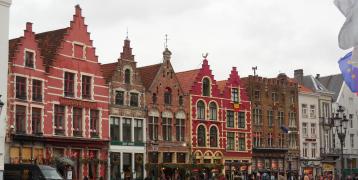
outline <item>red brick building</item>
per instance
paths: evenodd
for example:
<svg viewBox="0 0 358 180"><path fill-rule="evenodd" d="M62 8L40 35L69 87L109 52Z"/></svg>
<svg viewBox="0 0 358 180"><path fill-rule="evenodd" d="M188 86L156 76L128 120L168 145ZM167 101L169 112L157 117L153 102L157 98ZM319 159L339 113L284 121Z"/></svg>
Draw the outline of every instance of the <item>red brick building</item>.
<svg viewBox="0 0 358 180"><path fill-rule="evenodd" d="M75 13L69 27L37 34L32 31L32 24L27 22L24 36L10 40L9 52L8 101L7 154L6 163L32 163L56 165L61 173L65 176L67 168L71 167L74 179L106 177L109 133L108 112L108 88L105 83L94 47L81 13L81 8L76 6Z"/></svg>
<svg viewBox="0 0 358 180"><path fill-rule="evenodd" d="M238 163L232 163L241 168L244 162L247 170L247 164L251 162L251 129L250 104L243 87L240 82L240 78L235 67L232 71L228 80L217 82L214 77L208 64L208 60L204 58L202 68L178 73L177 75L185 94L185 106L190 117L191 147L193 161L197 166L199 170L210 174L214 172L218 173L223 171L225 162L230 165L232 161Z"/></svg>
<svg viewBox="0 0 358 180"><path fill-rule="evenodd" d="M157 176L164 174L167 176L173 176L177 171L183 178L186 172L186 165L189 161L190 156L188 143L189 141L189 120L188 122L184 106L183 92L170 61L171 57L171 52L166 48L163 54L163 62L158 64L142 67L138 69L144 85L146 89L145 98L146 96L147 120L147 149L148 157L146 166L148 176Z"/></svg>

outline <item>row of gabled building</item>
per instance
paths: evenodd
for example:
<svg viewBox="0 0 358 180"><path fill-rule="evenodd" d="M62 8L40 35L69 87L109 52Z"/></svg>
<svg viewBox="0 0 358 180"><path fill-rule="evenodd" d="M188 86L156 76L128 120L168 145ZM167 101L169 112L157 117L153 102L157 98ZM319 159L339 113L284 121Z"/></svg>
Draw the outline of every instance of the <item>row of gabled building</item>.
<svg viewBox="0 0 358 180"><path fill-rule="evenodd" d="M133 178L142 179L148 176L179 176L184 177L195 173L199 175L253 173L258 174L283 172L291 176L306 173L302 167L315 167L314 173L322 175L324 171L335 173L331 168L335 156L326 164L327 169L319 169L321 159L317 160L322 149L331 150L332 130L323 131L324 120L311 125L315 118L327 119L331 111L331 99L333 94L329 91L325 92L322 83L309 83L300 71L295 71L295 79L290 79L284 73L275 78L264 78L256 76L240 78L235 66L228 75L228 80L217 81L212 73L206 56L203 56L202 68L176 73L171 64L171 53L168 48L164 49L162 62L144 67L137 67L128 36L124 41L123 49L118 60L108 64L100 64L82 16L80 7L76 6L74 15L69 27L42 33L33 33L31 23L27 23L23 36L9 41L9 58L6 144L5 163L25 163L46 164L56 166L62 175L67 176L70 171L73 179L96 179L102 177L106 179ZM326 94L328 98L311 103L301 104L301 95L315 92ZM306 124L310 124L311 132L317 132L314 140L302 135L301 120L307 116L302 112L310 112ZM316 142L316 155L309 158L301 157L308 142L313 147ZM303 161L313 161L309 164Z"/></svg>

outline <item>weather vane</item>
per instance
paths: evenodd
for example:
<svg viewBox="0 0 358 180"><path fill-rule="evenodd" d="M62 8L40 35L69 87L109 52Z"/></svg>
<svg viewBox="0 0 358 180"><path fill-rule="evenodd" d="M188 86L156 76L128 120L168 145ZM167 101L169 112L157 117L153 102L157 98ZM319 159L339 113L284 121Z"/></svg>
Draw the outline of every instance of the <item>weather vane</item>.
<svg viewBox="0 0 358 180"><path fill-rule="evenodd" d="M126 39L128 39L128 26L126 29Z"/></svg>
<svg viewBox="0 0 358 180"><path fill-rule="evenodd" d="M252 66L252 70L254 71L254 76L256 76L257 66L253 67Z"/></svg>
<svg viewBox="0 0 358 180"><path fill-rule="evenodd" d="M206 53L204 54L203 52L202 56L205 60L208 56L208 53Z"/></svg>
<svg viewBox="0 0 358 180"><path fill-rule="evenodd" d="M165 45L164 43L165 48L168 48L168 42L169 38L168 40L168 36L169 35L165 34Z"/></svg>

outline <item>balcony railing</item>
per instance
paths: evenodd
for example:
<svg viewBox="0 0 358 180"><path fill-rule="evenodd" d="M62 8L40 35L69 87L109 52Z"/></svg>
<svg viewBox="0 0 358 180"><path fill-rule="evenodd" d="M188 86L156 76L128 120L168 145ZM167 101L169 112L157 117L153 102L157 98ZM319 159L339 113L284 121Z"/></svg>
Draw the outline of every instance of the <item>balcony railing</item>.
<svg viewBox="0 0 358 180"><path fill-rule="evenodd" d="M334 148L327 148L329 149L325 148L320 148L320 152L322 156L335 156L340 155L341 151L340 149Z"/></svg>

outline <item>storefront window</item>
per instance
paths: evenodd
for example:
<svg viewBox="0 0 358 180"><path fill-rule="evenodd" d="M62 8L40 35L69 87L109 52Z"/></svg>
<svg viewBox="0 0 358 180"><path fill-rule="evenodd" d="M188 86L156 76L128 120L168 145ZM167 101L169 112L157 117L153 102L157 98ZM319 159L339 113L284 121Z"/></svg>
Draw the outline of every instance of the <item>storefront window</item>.
<svg viewBox="0 0 358 180"><path fill-rule="evenodd" d="M185 163L186 154L184 153L177 153L177 163Z"/></svg>
<svg viewBox="0 0 358 180"><path fill-rule="evenodd" d="M143 120L139 119L135 119L134 122L134 141L137 142L143 142Z"/></svg>
<svg viewBox="0 0 358 180"><path fill-rule="evenodd" d="M120 153L111 153L110 164L110 168L111 168L110 172L111 174L110 173L111 180L115 180L120 179L121 174L120 165Z"/></svg>
<svg viewBox="0 0 358 180"><path fill-rule="evenodd" d="M143 166L143 154L141 153L136 153L135 156L135 166L136 178L141 179L143 179L144 176L143 171L144 173Z"/></svg>
<svg viewBox="0 0 358 180"><path fill-rule="evenodd" d="M132 177L132 154L130 153L123 153L123 166L124 178L128 178L131 179Z"/></svg>
<svg viewBox="0 0 358 180"><path fill-rule="evenodd" d="M174 153L166 152L164 153L163 154L163 163L172 163L172 154Z"/></svg>

